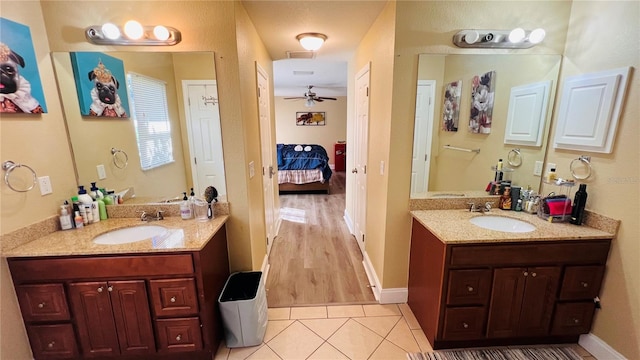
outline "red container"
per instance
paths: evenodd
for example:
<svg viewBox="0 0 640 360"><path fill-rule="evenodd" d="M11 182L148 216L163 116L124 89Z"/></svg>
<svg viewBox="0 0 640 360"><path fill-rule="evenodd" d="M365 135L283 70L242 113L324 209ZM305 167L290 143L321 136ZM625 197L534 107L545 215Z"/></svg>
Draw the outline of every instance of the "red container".
<svg viewBox="0 0 640 360"><path fill-rule="evenodd" d="M336 143L334 146L335 154L334 159L335 171L342 172L344 172L346 167L346 143Z"/></svg>

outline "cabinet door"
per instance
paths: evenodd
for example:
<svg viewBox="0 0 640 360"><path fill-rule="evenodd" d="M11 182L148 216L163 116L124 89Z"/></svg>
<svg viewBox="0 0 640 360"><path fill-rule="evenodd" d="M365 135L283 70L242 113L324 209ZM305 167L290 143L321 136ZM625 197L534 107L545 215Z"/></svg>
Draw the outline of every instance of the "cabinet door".
<svg viewBox="0 0 640 360"><path fill-rule="evenodd" d="M87 358L102 356L110 356L119 354L119 348L114 319L113 319L111 302L108 294L106 282L77 282L69 285L69 294L72 310L76 319L77 328L83 356Z"/></svg>
<svg viewBox="0 0 640 360"><path fill-rule="evenodd" d="M185 278L183 279L166 279L150 280L149 284L154 312L157 317L172 317L198 315L198 302L195 282L193 278Z"/></svg>
<svg viewBox="0 0 640 360"><path fill-rule="evenodd" d="M48 321L69 320L70 317L63 285L59 284L44 284L24 285L16 286L16 291L23 317L25 321Z"/></svg>
<svg viewBox="0 0 640 360"><path fill-rule="evenodd" d="M600 265L594 266L570 266L566 268L561 288L560 297L561 300L587 300L595 298L598 295L604 272L604 266Z"/></svg>
<svg viewBox="0 0 640 360"><path fill-rule="evenodd" d="M133 280L129 281L109 281L107 289L110 295L121 354L126 355L138 355L151 353L155 353L155 343L154 339L147 294L144 281L142 280Z"/></svg>
<svg viewBox="0 0 640 360"><path fill-rule="evenodd" d="M513 337L517 335L518 323L519 323L527 272L527 268L503 268L505 269L495 269L494 274L487 329L487 336L490 338L496 338Z"/></svg>
<svg viewBox="0 0 640 360"><path fill-rule="evenodd" d="M524 292L521 312L518 329L518 335L523 336L542 336L548 334L550 325L560 278L561 267L538 267L534 268L529 268L526 278L526 284Z"/></svg>

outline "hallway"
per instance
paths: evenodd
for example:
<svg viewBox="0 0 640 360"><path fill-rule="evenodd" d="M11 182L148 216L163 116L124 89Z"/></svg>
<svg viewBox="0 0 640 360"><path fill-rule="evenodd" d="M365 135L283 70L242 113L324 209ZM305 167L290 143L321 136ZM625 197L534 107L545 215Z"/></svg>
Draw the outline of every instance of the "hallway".
<svg viewBox="0 0 640 360"><path fill-rule="evenodd" d="M269 260L270 268L266 284L268 304L270 308L279 307L336 304L358 304L375 303L362 262L362 255L343 218L345 206L345 172L335 172L330 179L330 194L280 194L282 224L279 233L274 241Z"/></svg>

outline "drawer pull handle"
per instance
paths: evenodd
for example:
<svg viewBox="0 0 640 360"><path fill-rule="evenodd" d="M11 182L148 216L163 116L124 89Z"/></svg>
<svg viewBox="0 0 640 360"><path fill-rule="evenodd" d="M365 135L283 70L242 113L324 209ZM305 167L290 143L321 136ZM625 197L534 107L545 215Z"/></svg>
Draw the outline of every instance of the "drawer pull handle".
<svg viewBox="0 0 640 360"><path fill-rule="evenodd" d="M51 342L47 344L48 349L49 348L53 348L55 345L55 341L51 341Z"/></svg>
<svg viewBox="0 0 640 360"><path fill-rule="evenodd" d="M43 302L38 304L38 308L42 308L41 309L45 307L47 305L45 304L47 303Z"/></svg>
<svg viewBox="0 0 640 360"><path fill-rule="evenodd" d="M523 274L526 278L528 276L528 272L526 271L524 271Z"/></svg>
<svg viewBox="0 0 640 360"><path fill-rule="evenodd" d="M114 291L113 290L113 286L108 286L107 290L110 292Z"/></svg>
<svg viewBox="0 0 640 360"><path fill-rule="evenodd" d="M181 334L178 334L176 337L176 341L181 341Z"/></svg>
<svg viewBox="0 0 640 360"><path fill-rule="evenodd" d="M101 293L102 291L103 293L103 287L99 287L97 290L97 292Z"/></svg>
<svg viewBox="0 0 640 360"><path fill-rule="evenodd" d="M536 277L537 275L537 273L533 272L531 273L532 277Z"/></svg>
<svg viewBox="0 0 640 360"><path fill-rule="evenodd" d="M581 285L585 288L586 288L590 285L586 282L581 282Z"/></svg>
<svg viewBox="0 0 640 360"><path fill-rule="evenodd" d="M475 289L471 286L467 286L468 293L469 292L473 292L474 290Z"/></svg>
<svg viewBox="0 0 640 360"><path fill-rule="evenodd" d="M176 301L176 297L174 296L173 296L170 298L170 302L173 303L177 302Z"/></svg>
<svg viewBox="0 0 640 360"><path fill-rule="evenodd" d="M463 328L467 329L469 326L467 323L463 323Z"/></svg>

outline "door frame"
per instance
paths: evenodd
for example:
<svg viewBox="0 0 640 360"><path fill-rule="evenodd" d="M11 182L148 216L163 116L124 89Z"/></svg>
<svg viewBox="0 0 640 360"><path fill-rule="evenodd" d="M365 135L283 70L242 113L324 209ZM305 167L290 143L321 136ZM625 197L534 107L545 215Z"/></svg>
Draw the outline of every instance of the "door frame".
<svg viewBox="0 0 640 360"><path fill-rule="evenodd" d="M369 128L369 111L370 103L367 99L367 116L365 125L360 123L359 114L359 107L358 103L361 96L358 89L359 79L366 77L367 85L367 92L366 97L369 98L370 80L370 63L367 63L362 69L358 71L355 77L355 106L354 143L354 168L351 174L355 173L353 202L354 220L353 229L355 238L359 248L363 255L365 255L366 223L366 211L367 197L366 193L367 185L367 171ZM364 176L364 194L360 192L358 181L358 176Z"/></svg>

